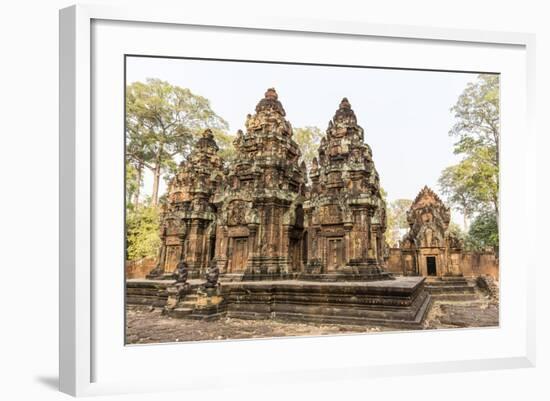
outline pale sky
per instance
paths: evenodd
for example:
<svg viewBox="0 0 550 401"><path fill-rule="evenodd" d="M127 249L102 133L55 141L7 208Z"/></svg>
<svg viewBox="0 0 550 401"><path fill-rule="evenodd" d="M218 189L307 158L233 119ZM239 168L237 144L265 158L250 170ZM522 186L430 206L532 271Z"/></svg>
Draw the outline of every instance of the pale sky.
<svg viewBox="0 0 550 401"><path fill-rule="evenodd" d="M194 93L210 99L213 110L229 123L231 135L244 127L246 115L252 112L268 87L275 87L292 127L317 126L324 132L344 96L348 98L365 133L365 142L371 146L375 164L380 176L381 185L387 192L389 202L401 198L414 199L424 184L439 192L437 181L442 169L459 161L452 151L455 139L447 135L454 121L450 110L468 83L475 80L476 74L466 73L293 65L223 61L212 61L163 58L127 57L127 83L158 77L172 84L188 88ZM143 194L151 194L152 178L149 172L144 181ZM462 226L462 216L453 210L451 219ZM163 181L159 196L167 189Z"/></svg>

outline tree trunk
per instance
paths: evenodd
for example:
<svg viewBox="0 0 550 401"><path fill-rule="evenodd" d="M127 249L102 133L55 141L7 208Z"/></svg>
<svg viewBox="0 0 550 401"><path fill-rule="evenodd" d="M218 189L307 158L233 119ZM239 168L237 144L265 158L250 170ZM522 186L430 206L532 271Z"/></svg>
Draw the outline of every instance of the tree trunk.
<svg viewBox="0 0 550 401"><path fill-rule="evenodd" d="M500 226L499 222L500 218L499 213L499 208L498 199L495 199L493 202L495 210L496 216L497 229L498 231Z"/></svg>
<svg viewBox="0 0 550 401"><path fill-rule="evenodd" d="M464 232L467 233L468 231L468 220L469 218L466 213L463 213L463 220Z"/></svg>
<svg viewBox="0 0 550 401"><path fill-rule="evenodd" d="M140 192L142 179L143 168L143 164L139 163L137 167L137 187L136 192L134 196L134 205L136 209L139 205Z"/></svg>
<svg viewBox="0 0 550 401"><path fill-rule="evenodd" d="M157 162L153 171L153 182L152 201L152 205L155 206L158 204L158 196L160 177L160 162Z"/></svg>

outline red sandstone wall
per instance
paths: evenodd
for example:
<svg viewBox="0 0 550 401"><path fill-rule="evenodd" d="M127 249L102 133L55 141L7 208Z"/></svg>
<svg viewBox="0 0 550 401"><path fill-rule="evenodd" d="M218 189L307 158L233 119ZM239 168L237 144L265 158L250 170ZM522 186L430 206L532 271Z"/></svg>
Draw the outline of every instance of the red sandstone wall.
<svg viewBox="0 0 550 401"><path fill-rule="evenodd" d="M492 277L497 281L499 281L499 274L498 261L494 253L470 253L462 253L461 266L464 276L471 276L488 275Z"/></svg>
<svg viewBox="0 0 550 401"><path fill-rule="evenodd" d="M142 259L131 261L126 261L125 267L126 271L126 279L140 278L144 278L155 266L155 259L149 258Z"/></svg>
<svg viewBox="0 0 550 401"><path fill-rule="evenodd" d="M491 253L480 253L468 252L462 254L460 262L462 271L465 276L470 277L484 275L489 275L499 282L499 274L498 261L495 254ZM403 270L401 258L401 250L398 248L391 248L389 252L389 257L386 261L386 269L390 272L396 274L403 274Z"/></svg>
<svg viewBox="0 0 550 401"><path fill-rule="evenodd" d="M401 250L398 248L391 248L389 252L389 257L386 261L386 269L390 272L396 274L403 274L403 268L401 258Z"/></svg>

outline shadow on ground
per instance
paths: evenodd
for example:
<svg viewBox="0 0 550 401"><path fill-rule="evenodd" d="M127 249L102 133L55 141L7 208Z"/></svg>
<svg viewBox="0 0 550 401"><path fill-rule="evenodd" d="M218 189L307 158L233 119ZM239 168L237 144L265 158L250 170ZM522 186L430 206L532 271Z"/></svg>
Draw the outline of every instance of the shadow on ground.
<svg viewBox="0 0 550 401"><path fill-rule="evenodd" d="M56 376L40 376L35 378L37 382L41 383L43 386L48 388L52 390L58 391L59 389L59 378Z"/></svg>

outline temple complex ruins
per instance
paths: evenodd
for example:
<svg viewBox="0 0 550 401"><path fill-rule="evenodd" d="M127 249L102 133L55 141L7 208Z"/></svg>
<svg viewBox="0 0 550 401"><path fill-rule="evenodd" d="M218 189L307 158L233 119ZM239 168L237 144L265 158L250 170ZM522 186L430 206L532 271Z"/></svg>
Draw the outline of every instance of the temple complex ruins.
<svg viewBox="0 0 550 401"><path fill-rule="evenodd" d="M166 203L162 215L161 242L157 264L145 279L127 280L127 299L129 303L162 306L166 314L176 317L212 319L222 316L242 318L277 318L289 320L383 325L411 328L420 327L431 302L431 295L424 276L454 277L463 275L465 262L460 241L449 232L450 211L433 191L426 187L417 196L407 215L410 229L397 249L389 249L383 240L386 229L386 206L381 194L380 178L374 164L372 151L348 99L343 98L330 122L308 173L305 162L300 162L301 152L293 137L293 130L275 90L270 87L256 106L254 113L246 116L245 131L238 130L235 141L236 158L225 167L211 130L206 130L169 184Z"/></svg>

